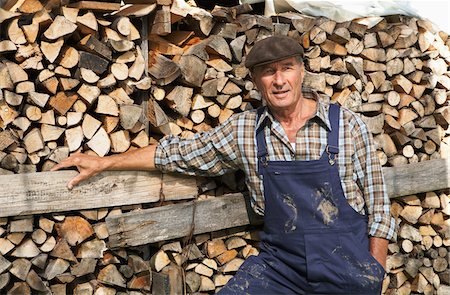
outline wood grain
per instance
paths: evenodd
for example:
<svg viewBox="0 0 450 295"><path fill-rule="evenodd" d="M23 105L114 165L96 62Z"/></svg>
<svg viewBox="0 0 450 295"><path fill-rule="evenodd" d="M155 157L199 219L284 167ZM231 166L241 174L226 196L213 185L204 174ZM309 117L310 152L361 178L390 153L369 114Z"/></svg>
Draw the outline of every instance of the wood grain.
<svg viewBox="0 0 450 295"><path fill-rule="evenodd" d="M68 181L78 173L74 171L58 171L56 172L46 172L0 176L0 181L2 188L0 195L0 217L78 210L156 202L160 200L161 180L161 172L132 171L118 171L104 172L77 186L73 190L69 191L66 186ZM194 198L198 193L195 178L183 176L164 175L164 180L163 192L166 200L177 200Z"/></svg>

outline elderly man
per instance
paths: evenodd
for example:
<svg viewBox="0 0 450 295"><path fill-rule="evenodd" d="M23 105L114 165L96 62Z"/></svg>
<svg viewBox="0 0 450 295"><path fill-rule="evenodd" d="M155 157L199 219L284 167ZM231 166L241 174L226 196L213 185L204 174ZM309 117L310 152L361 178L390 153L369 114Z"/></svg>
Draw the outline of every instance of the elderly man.
<svg viewBox="0 0 450 295"><path fill-rule="evenodd" d="M79 154L73 155L56 166L54 170L75 165L81 173L68 183L69 188L104 170L154 169L191 174L215 176L234 170L242 169L245 173L253 207L256 212L264 216L264 229L261 234L261 254L247 259L238 272L222 290L221 294L380 294L389 239L393 238L395 223L390 214L390 203L385 191L381 169L369 131L360 118L347 109L321 101L314 91L302 87L305 71L303 63L303 48L294 40L288 37L272 36L257 42L246 57L246 65L250 70L254 83L261 92L267 107L235 115L223 124L208 132L197 134L193 139L187 140L172 136L164 139L156 146L151 146L114 156L102 158Z"/></svg>

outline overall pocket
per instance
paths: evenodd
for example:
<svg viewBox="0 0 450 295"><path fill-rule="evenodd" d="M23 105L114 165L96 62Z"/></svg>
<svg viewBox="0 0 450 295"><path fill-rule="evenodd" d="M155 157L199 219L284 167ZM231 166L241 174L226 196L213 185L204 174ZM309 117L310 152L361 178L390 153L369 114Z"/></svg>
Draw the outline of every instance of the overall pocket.
<svg viewBox="0 0 450 295"><path fill-rule="evenodd" d="M310 290L315 294L349 294L350 289L348 285L349 279L347 265L345 259L342 255L342 248L339 237L337 233L307 233L305 236L305 250L307 265L307 279L312 289Z"/></svg>
<svg viewBox="0 0 450 295"><path fill-rule="evenodd" d="M361 244L356 241L352 232L335 232L331 233L314 233L305 235L307 267L307 274L313 293L326 294L380 294L384 275L384 269L370 253L368 249L361 248Z"/></svg>

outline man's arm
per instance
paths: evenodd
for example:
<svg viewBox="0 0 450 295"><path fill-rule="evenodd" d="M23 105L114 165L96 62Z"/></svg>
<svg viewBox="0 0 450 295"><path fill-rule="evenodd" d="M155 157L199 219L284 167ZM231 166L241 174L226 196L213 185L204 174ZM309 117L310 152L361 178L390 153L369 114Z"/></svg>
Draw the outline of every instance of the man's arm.
<svg viewBox="0 0 450 295"><path fill-rule="evenodd" d="M386 266L387 247L390 239L393 239L395 235L395 221L392 217L390 211L390 200L386 192L382 170L373 142L373 139L367 127L361 119L356 118L354 129L352 133L354 137L355 156L353 160L358 178L358 184L363 194L365 200L368 216L368 232L370 241L369 250L373 257L384 267Z"/></svg>
<svg viewBox="0 0 450 295"><path fill-rule="evenodd" d="M388 248L388 245L389 241L383 238L374 237L370 237L370 252L375 259L386 269L386 260Z"/></svg>
<svg viewBox="0 0 450 295"><path fill-rule="evenodd" d="M121 154L104 157L95 156L78 153L72 155L53 167L50 171L55 171L63 168L74 167L78 168L79 174L68 182L67 187L71 189L82 181L92 177L103 171L110 170L155 170L155 163L154 159L155 155L156 145L151 145L146 147L137 149Z"/></svg>

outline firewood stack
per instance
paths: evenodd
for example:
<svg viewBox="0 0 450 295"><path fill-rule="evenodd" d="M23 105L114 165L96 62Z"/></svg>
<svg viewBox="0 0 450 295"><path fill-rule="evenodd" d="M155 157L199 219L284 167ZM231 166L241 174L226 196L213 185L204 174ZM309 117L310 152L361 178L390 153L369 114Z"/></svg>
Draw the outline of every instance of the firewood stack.
<svg viewBox="0 0 450 295"><path fill-rule="evenodd" d="M397 166L450 156L450 109L448 95L450 88L450 38L427 21L403 16L361 19L343 23L288 12L272 18L253 14L250 5L241 5L230 8L216 7L210 12L187 5L184 1L160 0L151 5L135 6L128 12L108 14L120 8L118 3L75 2L65 1L61 8L53 1L9 1L0 11L0 123L0 173L43 172L75 151L106 155L144 146L165 135L175 134L187 138L218 125L234 114L261 106L261 98L243 64L246 55L256 40L275 34L289 35L297 39L305 48L306 84L332 100L357 112L373 133L380 160L384 166ZM220 289L247 257L258 253L258 240L252 228L196 236L188 241L171 241L167 244L112 250L107 248L108 234L105 230L104 218L136 207L125 207L20 218L0 218L0 293L17 294L41 293L112 294L116 292L155 293L165 288L179 293L185 288L191 292L213 293ZM388 272L384 285L385 294L448 294L450 286L450 269L448 265L450 249L450 195L446 192L430 192L393 201L392 208L399 226L398 241L389 245ZM243 190L242 180L226 175L218 186L215 180L203 180L198 183L202 198L211 198L229 191ZM148 28L143 28L144 20L130 16L142 14L149 13ZM144 67L148 61L148 76Z"/></svg>
<svg viewBox="0 0 450 295"><path fill-rule="evenodd" d="M103 156L109 153L120 153L134 147L148 146L149 138L145 131L146 121L140 122L143 112L142 106L135 102L140 98L138 93L150 88L151 79L144 74L145 62L140 46L141 39L140 32L127 16L112 17L108 19L90 10L83 9L83 5L72 5L46 10L40 1L24 1L14 10L1 10L1 21L3 37L0 46L1 57L0 66L1 110L2 143L1 166L3 174L13 172L34 172L47 170L71 153L79 151L90 152ZM121 4L113 4L119 9Z"/></svg>

